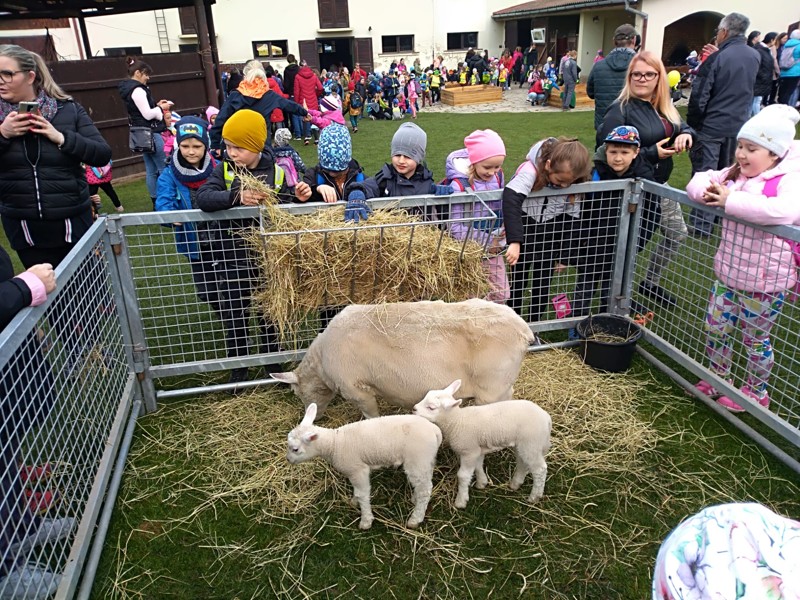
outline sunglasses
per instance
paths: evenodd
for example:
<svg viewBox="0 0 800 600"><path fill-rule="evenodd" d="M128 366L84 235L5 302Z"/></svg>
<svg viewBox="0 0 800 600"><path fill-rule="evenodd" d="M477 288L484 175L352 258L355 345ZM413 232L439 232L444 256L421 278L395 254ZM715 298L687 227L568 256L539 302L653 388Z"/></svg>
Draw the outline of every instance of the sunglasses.
<svg viewBox="0 0 800 600"><path fill-rule="evenodd" d="M7 70L0 70L0 79L4 83L12 83L13 79L16 74L28 72L24 70L13 71Z"/></svg>
<svg viewBox="0 0 800 600"><path fill-rule="evenodd" d="M633 71L630 75L630 79L641 81L652 81L658 76L658 72L643 72Z"/></svg>

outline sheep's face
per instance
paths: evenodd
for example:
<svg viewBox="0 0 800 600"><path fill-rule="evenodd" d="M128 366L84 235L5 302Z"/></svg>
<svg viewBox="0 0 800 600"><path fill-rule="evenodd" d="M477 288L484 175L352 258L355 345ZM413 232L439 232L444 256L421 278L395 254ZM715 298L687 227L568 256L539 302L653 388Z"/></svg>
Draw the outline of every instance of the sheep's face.
<svg viewBox="0 0 800 600"><path fill-rule="evenodd" d="M288 442L287 459L289 463L296 464L305 462L314 458L317 454L314 447L314 442L318 436L314 427L304 426L300 425L288 434Z"/></svg>
<svg viewBox="0 0 800 600"><path fill-rule="evenodd" d="M413 407L412 411L415 415L420 416L430 421L435 422L444 413L461 404L461 400L454 398L453 394L457 391L460 386L460 380L456 380L446 388L442 390L430 390L423 399Z"/></svg>
<svg viewBox="0 0 800 600"><path fill-rule="evenodd" d="M270 375L278 381L290 384L294 394L301 399L306 407L313 403L318 405L320 414L322 414L335 395L335 391L329 389L319 377L312 374L310 375L306 372L305 376L299 376L297 369L295 371L287 373L271 373Z"/></svg>

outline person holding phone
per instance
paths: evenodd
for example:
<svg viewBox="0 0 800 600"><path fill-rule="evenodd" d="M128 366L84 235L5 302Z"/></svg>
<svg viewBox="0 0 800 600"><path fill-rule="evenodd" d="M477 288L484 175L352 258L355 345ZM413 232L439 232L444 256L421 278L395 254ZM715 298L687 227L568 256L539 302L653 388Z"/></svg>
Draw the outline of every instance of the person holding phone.
<svg viewBox="0 0 800 600"><path fill-rule="evenodd" d="M693 146L695 133L681 118L672 101L666 71L661 58L649 51L643 51L634 56L628 66L626 82L618 98L611 105L605 115L601 131L604 138L615 128L624 125L635 127L639 132L642 154L654 167L654 181L666 185L673 169L673 156L687 151ZM639 285L639 293L665 307L676 306L677 300L659 284L662 272L677 253L687 234L687 227L681 209L677 202L663 197L658 205L653 198L645 198L645 202L637 248L642 250L654 233L656 225L660 224L663 236L650 258L645 278Z"/></svg>
<svg viewBox="0 0 800 600"><path fill-rule="evenodd" d="M111 160L111 150L84 109L62 90L54 81L43 59L37 54L16 45L0 45L0 220L11 245L26 268L42 263L58 265L92 224L91 201L82 163L100 167Z"/></svg>

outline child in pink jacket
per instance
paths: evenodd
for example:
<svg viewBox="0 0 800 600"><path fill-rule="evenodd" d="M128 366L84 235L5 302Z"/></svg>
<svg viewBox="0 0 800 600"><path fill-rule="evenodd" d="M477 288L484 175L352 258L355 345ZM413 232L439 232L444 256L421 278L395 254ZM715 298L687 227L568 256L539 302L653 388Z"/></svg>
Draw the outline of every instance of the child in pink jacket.
<svg viewBox="0 0 800 600"><path fill-rule="evenodd" d="M336 94L331 94L320 99L319 104L320 110L308 109L308 117L305 118L321 130L330 125L335 123L345 126L345 121L343 116L341 99Z"/></svg>
<svg viewBox="0 0 800 600"><path fill-rule="evenodd" d="M714 260L716 280L713 285L705 322L707 337L706 351L711 363L711 370L721 378L731 380L732 349L730 335L735 325L740 324L747 357L747 380L740 390L766 408L770 405L767 386L774 360L770 331L781 311L787 294L798 282L797 267L791 246L785 239L728 219L723 219L722 239ZM775 104L767 107L744 124L739 132L735 165L722 170L697 173L687 186L687 195L694 200L725 209L725 214L760 225L800 225L800 142L793 140L800 113L787 105ZM728 397L722 395L702 379L695 387L732 412L745 410Z"/></svg>

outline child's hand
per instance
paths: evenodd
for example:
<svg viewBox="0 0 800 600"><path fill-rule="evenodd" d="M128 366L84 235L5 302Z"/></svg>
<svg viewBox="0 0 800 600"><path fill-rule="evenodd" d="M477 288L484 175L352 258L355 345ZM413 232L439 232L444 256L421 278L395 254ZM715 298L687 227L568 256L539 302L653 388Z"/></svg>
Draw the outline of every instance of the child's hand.
<svg viewBox="0 0 800 600"><path fill-rule="evenodd" d="M510 266L514 266L518 262L520 253L520 244L515 242L508 245L505 256L506 256L506 261Z"/></svg>
<svg viewBox="0 0 800 600"><path fill-rule="evenodd" d="M709 206L724 207L730 192L729 188L719 183L714 182L710 185L704 193L702 198L705 203Z"/></svg>
<svg viewBox="0 0 800 600"><path fill-rule="evenodd" d="M298 200L302 202L305 202L311 197L312 193L310 185L304 182L299 182L295 188L295 195Z"/></svg>
<svg viewBox="0 0 800 600"><path fill-rule="evenodd" d="M318 192L326 203L334 203L337 201L337 197L336 190L332 186L323 184L318 186L317 189Z"/></svg>
<svg viewBox="0 0 800 600"><path fill-rule="evenodd" d="M254 206L258 205L261 201L266 200L267 196L265 194L251 190L244 190L241 194L241 204L247 206Z"/></svg>
<svg viewBox="0 0 800 600"><path fill-rule="evenodd" d="M303 121L307 122L311 122L313 118L311 114L309 112L304 118L303 116Z"/></svg>

